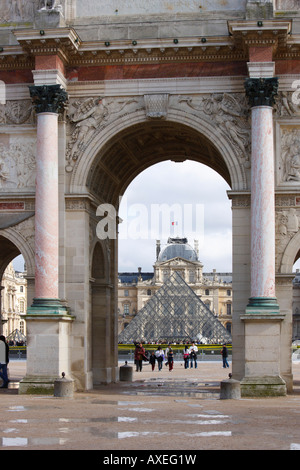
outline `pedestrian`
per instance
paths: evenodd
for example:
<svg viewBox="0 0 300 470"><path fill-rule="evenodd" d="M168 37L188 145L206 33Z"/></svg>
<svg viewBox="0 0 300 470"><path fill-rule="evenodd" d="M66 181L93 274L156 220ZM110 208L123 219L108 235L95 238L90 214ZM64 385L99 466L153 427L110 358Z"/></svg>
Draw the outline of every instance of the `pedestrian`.
<svg viewBox="0 0 300 470"><path fill-rule="evenodd" d="M193 360L194 362L195 368L197 368L197 355L198 349L194 342L193 342L189 349L190 359L190 368L193 368Z"/></svg>
<svg viewBox="0 0 300 470"><path fill-rule="evenodd" d="M3 383L1 387L0 388L8 388L9 379L8 378L7 366L9 362L9 347L5 339L5 336L1 335L0 336L0 377L3 381Z"/></svg>
<svg viewBox="0 0 300 470"><path fill-rule="evenodd" d="M228 367L229 369L228 359L227 361L228 354L228 350L226 344L227 343L224 343L222 348L221 352L223 363L223 368L224 368Z"/></svg>
<svg viewBox="0 0 300 470"><path fill-rule="evenodd" d="M186 345L183 353L184 365L185 369L188 369L189 361L189 350L187 345Z"/></svg>
<svg viewBox="0 0 300 470"><path fill-rule="evenodd" d="M152 371L156 370L155 369L155 365L156 359L154 351L151 352L153 353L151 353L149 361L152 367Z"/></svg>
<svg viewBox="0 0 300 470"><path fill-rule="evenodd" d="M155 353L155 355L158 365L158 370L161 371L164 359L164 352L161 347L160 345Z"/></svg>
<svg viewBox="0 0 300 470"><path fill-rule="evenodd" d="M142 366L143 360L147 360L145 353L145 350L142 344L143 343L140 343L136 345L135 353L134 355L136 366L136 371L142 371Z"/></svg>
<svg viewBox="0 0 300 470"><path fill-rule="evenodd" d="M174 360L173 351L171 347L168 350L168 355L167 357L168 361L169 371L172 371L173 370L173 366Z"/></svg>

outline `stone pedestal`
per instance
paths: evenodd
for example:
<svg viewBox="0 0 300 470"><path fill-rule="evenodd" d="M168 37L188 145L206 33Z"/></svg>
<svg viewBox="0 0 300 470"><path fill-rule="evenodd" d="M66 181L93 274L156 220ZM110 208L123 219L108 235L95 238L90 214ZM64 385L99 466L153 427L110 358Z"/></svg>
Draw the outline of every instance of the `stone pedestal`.
<svg viewBox="0 0 300 470"><path fill-rule="evenodd" d="M56 397L67 398L71 398L73 397L74 387L74 381L66 378L64 373L62 373L62 378L60 379L55 380L54 385L54 396Z"/></svg>
<svg viewBox="0 0 300 470"><path fill-rule="evenodd" d="M119 375L120 381L127 381L132 382L133 378L133 368L127 364L127 360L124 365L120 367L120 373Z"/></svg>
<svg viewBox="0 0 300 470"><path fill-rule="evenodd" d="M36 13L35 11L34 22L34 27L41 30L49 28L55 28L62 27L66 25L64 17L62 13L62 11L55 9L46 9L42 10L38 10Z"/></svg>
<svg viewBox="0 0 300 470"><path fill-rule="evenodd" d="M240 399L241 397L240 382L231 378L225 380L220 383L220 399Z"/></svg>
<svg viewBox="0 0 300 470"><path fill-rule="evenodd" d="M39 315L35 314L26 316L27 328L27 339L28 343L27 350L27 367L26 376L21 380L19 388L19 394L54 394L54 382L60 377L63 370L69 376L70 360L70 353L69 340L71 333L71 326L73 318L70 315L46 314Z"/></svg>

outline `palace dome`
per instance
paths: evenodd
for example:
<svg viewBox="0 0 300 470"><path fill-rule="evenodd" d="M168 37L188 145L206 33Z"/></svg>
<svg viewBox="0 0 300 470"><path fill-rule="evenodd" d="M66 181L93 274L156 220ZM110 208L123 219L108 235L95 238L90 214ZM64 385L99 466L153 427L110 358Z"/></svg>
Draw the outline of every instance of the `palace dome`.
<svg viewBox="0 0 300 470"><path fill-rule="evenodd" d="M178 257L191 261L198 261L198 257L195 249L190 246L187 242L188 242L187 238L181 238L177 237L175 238L169 238L167 244L160 252L157 261L160 262L166 261Z"/></svg>

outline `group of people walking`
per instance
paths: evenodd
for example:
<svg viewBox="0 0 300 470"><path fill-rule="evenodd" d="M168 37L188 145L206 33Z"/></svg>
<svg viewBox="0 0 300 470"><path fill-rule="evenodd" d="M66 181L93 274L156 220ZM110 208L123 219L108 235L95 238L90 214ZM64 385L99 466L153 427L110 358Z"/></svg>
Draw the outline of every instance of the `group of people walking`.
<svg viewBox="0 0 300 470"><path fill-rule="evenodd" d="M173 371L174 361L174 354L172 349L169 345L164 352L160 345L156 351L152 351L150 357L148 358L145 350L141 342L136 345L135 353L134 357L136 366L136 371L142 371L142 367L143 361L149 361L154 372L155 366L157 361L158 369L159 371L162 370L165 361L165 365L169 367L169 371ZM193 342L189 348L186 344L183 354L184 364L185 369L196 367L197 369L197 360L198 348L196 344ZM227 360L228 354L226 344L223 345L221 352L223 363L223 368L230 367Z"/></svg>

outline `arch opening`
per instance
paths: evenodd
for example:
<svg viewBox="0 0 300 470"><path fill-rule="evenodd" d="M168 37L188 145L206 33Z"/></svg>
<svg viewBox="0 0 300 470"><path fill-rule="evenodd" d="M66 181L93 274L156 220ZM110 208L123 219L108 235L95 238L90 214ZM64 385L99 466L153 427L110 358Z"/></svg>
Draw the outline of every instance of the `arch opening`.
<svg viewBox="0 0 300 470"><path fill-rule="evenodd" d="M156 164L170 160L177 163L188 161L201 163L217 172L225 181L229 188L233 187L232 178L234 165L230 166L218 148L220 142L216 145L210 134L205 135L194 128L183 123L167 121L142 121L122 130L106 141L95 154L93 162L90 166L85 184L87 188L98 204L105 203L113 204L118 211L120 199L136 176ZM104 258L110 258L103 261L104 272L102 272L104 282L95 284L91 280L91 325L97 324L98 334L91 333L91 352L93 376L93 383L109 382L110 377L114 374L113 370L117 363L117 288L118 252L117 243L110 241L108 249L104 247ZM103 364L98 363L96 358L101 357L103 348L112 351ZM243 188L244 182L241 178L240 185ZM187 178L186 187L189 183ZM94 141L94 150L96 145Z"/></svg>
<svg viewBox="0 0 300 470"><path fill-rule="evenodd" d="M190 160L202 163L213 169L222 176L227 183L232 187L231 176L227 164L215 145L209 138L184 124L167 121L153 121L136 124L120 132L103 146L95 158L89 173L86 184L89 190L102 201L118 205L118 198L123 195L130 182L142 171L157 163L168 160L179 162Z"/></svg>

